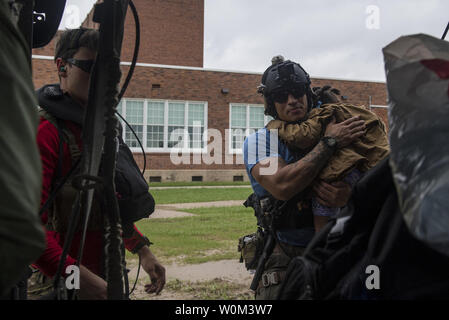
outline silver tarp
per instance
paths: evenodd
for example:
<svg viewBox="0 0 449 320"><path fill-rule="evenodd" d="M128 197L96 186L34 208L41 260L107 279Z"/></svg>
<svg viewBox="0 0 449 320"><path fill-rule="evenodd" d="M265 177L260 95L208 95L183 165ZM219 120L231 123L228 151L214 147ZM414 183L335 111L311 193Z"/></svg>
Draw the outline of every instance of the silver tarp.
<svg viewBox="0 0 449 320"><path fill-rule="evenodd" d="M383 49L389 99L389 134L391 149L390 164L392 168L400 205L406 224L413 235L441 253L449 256L449 42L422 34L401 37L390 44Z"/></svg>

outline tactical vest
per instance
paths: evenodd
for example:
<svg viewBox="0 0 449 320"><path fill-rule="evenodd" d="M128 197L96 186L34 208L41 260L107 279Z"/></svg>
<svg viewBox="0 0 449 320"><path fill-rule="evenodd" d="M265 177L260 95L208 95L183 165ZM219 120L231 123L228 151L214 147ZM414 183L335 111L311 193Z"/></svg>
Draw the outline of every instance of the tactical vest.
<svg viewBox="0 0 449 320"><path fill-rule="evenodd" d="M55 231L63 234L67 232L72 210L77 198L78 192L72 185L73 178L79 173L79 166L64 184L58 193L54 201L48 210L47 230ZM81 155L81 153L74 134L65 126L63 122L41 108L39 108L39 115L48 121L57 128L60 141L59 155L58 160L58 167L54 174L50 192L58 185L62 178L62 166L64 154L63 151L63 141L68 145L72 164L73 165L77 162ZM102 210L102 203L98 200L103 198L98 196L102 190L96 189L94 194L87 231L103 231L104 224ZM85 218L78 215L76 222L76 231L82 231L82 222ZM83 212L82 206L80 212Z"/></svg>
<svg viewBox="0 0 449 320"><path fill-rule="evenodd" d="M287 205L282 214L282 216L276 223L276 229L295 229L312 228L314 227L313 218L313 213L311 208L310 199L295 199L288 202Z"/></svg>

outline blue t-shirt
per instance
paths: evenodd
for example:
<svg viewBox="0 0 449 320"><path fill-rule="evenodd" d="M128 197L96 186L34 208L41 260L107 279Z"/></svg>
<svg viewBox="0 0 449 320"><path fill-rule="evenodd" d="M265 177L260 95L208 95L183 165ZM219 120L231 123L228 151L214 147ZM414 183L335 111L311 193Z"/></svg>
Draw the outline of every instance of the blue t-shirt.
<svg viewBox="0 0 449 320"><path fill-rule="evenodd" d="M297 155L291 152L283 142L279 140L277 135L274 131L270 131L265 128L263 128L248 136L245 140L243 146L243 152L245 167L253 189L257 196L261 198L269 195L269 192L262 187L254 178L251 173L252 168L259 162L264 159L272 157L280 157L288 164L295 162L300 159L303 155ZM306 246L313 236L314 232L313 228L304 228L302 229L298 229L280 230L277 232L278 240L292 245L301 246ZM274 174L278 169L272 166L265 168L261 168L261 174Z"/></svg>
<svg viewBox="0 0 449 320"><path fill-rule="evenodd" d="M254 178L251 173L252 168L259 162L264 159L271 157L280 157L288 164L298 161L300 157L296 157L287 147L282 141L280 141L274 131L270 132L267 128L263 128L250 135L245 139L243 147L244 162L246 167L247 173L254 191L259 197L263 197L269 194ZM266 174L273 173L267 167Z"/></svg>

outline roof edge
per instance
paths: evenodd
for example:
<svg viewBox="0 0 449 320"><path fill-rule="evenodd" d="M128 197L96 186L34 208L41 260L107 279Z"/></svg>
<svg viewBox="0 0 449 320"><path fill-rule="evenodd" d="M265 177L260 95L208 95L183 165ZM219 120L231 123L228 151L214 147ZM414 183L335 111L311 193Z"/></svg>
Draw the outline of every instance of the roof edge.
<svg viewBox="0 0 449 320"><path fill-rule="evenodd" d="M239 70L231 70L210 68L206 68L185 66L166 65L160 64L138 63L137 62L136 66L143 67L162 68L184 70L202 71L209 72L217 72L230 73L245 74L262 75L264 72L245 71ZM341 81L358 82L362 82L386 84L386 82L382 81L371 80L351 79L338 78L324 77L315 77L311 76L311 80L330 80ZM54 60L53 56L33 55L32 56L33 59L48 60ZM121 65L126 66L130 66L132 62L121 62Z"/></svg>

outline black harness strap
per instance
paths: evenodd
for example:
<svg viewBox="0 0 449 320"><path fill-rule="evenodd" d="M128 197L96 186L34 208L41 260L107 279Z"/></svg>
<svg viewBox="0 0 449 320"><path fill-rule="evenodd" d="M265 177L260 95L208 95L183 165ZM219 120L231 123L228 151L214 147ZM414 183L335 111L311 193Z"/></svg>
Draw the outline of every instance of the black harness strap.
<svg viewBox="0 0 449 320"><path fill-rule="evenodd" d="M61 121L49 113L42 109L39 109L39 114L51 123L56 127L58 131L59 141L59 152L57 169L53 178L51 188L51 192L47 200L38 212L40 217L51 205L53 203L62 187L78 168L80 163L80 151L77 144L74 136L64 125ZM64 156L63 143L65 139L68 143L72 161L74 163L68 173L64 176L62 175L63 159Z"/></svg>

